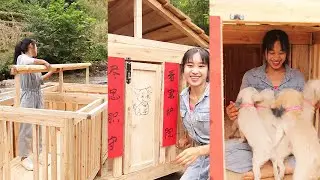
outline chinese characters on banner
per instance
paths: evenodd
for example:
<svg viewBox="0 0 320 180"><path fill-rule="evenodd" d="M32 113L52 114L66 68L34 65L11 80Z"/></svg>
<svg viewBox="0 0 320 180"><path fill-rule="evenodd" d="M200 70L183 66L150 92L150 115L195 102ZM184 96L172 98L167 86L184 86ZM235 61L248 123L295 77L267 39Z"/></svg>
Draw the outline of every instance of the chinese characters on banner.
<svg viewBox="0 0 320 180"><path fill-rule="evenodd" d="M107 73L108 80L108 158L112 158L122 156L123 152L123 141L124 109L124 102L125 74L125 60L122 58L108 57L108 75Z"/></svg>
<svg viewBox="0 0 320 180"><path fill-rule="evenodd" d="M165 63L164 76L164 100L163 129L162 146L167 146L174 145L176 142L177 126L178 112L179 108L178 104L179 96L179 64L175 63Z"/></svg>

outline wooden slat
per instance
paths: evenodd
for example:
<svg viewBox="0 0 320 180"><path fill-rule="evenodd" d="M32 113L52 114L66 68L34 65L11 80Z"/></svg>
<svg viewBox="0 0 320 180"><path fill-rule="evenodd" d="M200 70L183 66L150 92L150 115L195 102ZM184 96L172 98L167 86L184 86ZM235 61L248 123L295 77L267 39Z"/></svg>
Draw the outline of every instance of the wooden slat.
<svg viewBox="0 0 320 180"><path fill-rule="evenodd" d="M89 84L89 77L90 79L89 74L89 67L87 67L86 70L86 84Z"/></svg>
<svg viewBox="0 0 320 180"><path fill-rule="evenodd" d="M312 0L297 0L293 1L279 0L271 0L266 3L263 1L245 0L241 1L223 0L217 0L213 1L210 1L210 16L220 16L224 22L235 22L230 19L230 14L239 14L244 15L244 22L254 22L278 24L288 24L317 25L320 21L320 15L316 7L320 7L320 2ZM278 15L281 14L281 16Z"/></svg>
<svg viewBox="0 0 320 180"><path fill-rule="evenodd" d="M193 39L197 42L199 46L207 48L209 47L209 43L204 40L205 39L200 38L197 34L181 21L181 20L168 10L161 6L163 5L156 0L144 0L144 2L150 6L153 10L157 11L160 15L166 19L172 24L181 30L184 34Z"/></svg>
<svg viewBox="0 0 320 180"><path fill-rule="evenodd" d="M14 106L16 107L20 106L20 87L21 89L20 80L20 75L15 75L15 80L14 78L15 84L15 97Z"/></svg>
<svg viewBox="0 0 320 180"><path fill-rule="evenodd" d="M50 143L51 149L51 180L57 180L57 133L56 133L57 131L55 127L50 127L50 131L51 145Z"/></svg>
<svg viewBox="0 0 320 180"><path fill-rule="evenodd" d="M11 178L10 161L10 147L11 143L10 142L10 138L9 138L11 133L10 130L11 129L7 127L11 125L9 124L11 123L4 121L5 126L4 129L4 140L5 148L5 152L4 157L5 155L4 161L5 159L4 170L4 179L7 180L7 179L10 180Z"/></svg>
<svg viewBox="0 0 320 180"><path fill-rule="evenodd" d="M309 49L309 45L294 45L292 46L291 59L292 63L292 67L298 69L304 74L305 80L308 80L309 78L309 63L308 58L309 60L309 54L310 50Z"/></svg>
<svg viewBox="0 0 320 180"><path fill-rule="evenodd" d="M138 38L142 38L142 0L134 0L134 37Z"/></svg>
<svg viewBox="0 0 320 180"><path fill-rule="evenodd" d="M241 25L240 27L234 26L234 29L227 29L223 31L223 43L226 44L261 44L263 38L265 34L268 30L270 28L266 28L265 30L252 31L254 30L248 31L242 30ZM289 31L287 32L291 44L298 44L302 45L303 44L307 45L312 43L311 38L312 40L312 33L306 32L295 32Z"/></svg>
<svg viewBox="0 0 320 180"><path fill-rule="evenodd" d="M4 158L5 156L5 145L4 140L5 140L4 136L5 130L4 131L5 125L5 121L0 121L0 180L3 180L3 174L4 176L3 171L5 160L4 162L5 158Z"/></svg>
<svg viewBox="0 0 320 180"><path fill-rule="evenodd" d="M33 174L33 179L35 180L39 180L39 172L40 174L39 167L39 126L37 125L32 125L33 133L33 138L32 136L33 144L33 167L34 165Z"/></svg>
<svg viewBox="0 0 320 180"><path fill-rule="evenodd" d="M59 72L59 92L62 93L64 89L63 86L63 73L62 68Z"/></svg>
<svg viewBox="0 0 320 180"><path fill-rule="evenodd" d="M149 33L144 34L143 37L143 38L148 39L160 41L164 42L171 41L175 39L178 39L185 36L184 34L181 34L180 30L176 28L176 27L172 25L168 25L153 31Z"/></svg>
<svg viewBox="0 0 320 180"><path fill-rule="evenodd" d="M11 74L14 75L24 73L29 73L44 72L48 72L49 70L43 65L12 65L11 68ZM51 70L56 70L58 69L63 71L70 70L84 69L92 65L90 64L92 63L74 63L72 64L51 64Z"/></svg>
<svg viewBox="0 0 320 180"><path fill-rule="evenodd" d="M95 95L89 94L71 93L64 93L62 94L58 92L49 92L44 94L44 100L46 101L53 102L76 103L80 103L87 104L92 102L99 98L100 97Z"/></svg>
<svg viewBox="0 0 320 180"><path fill-rule="evenodd" d="M42 130L41 128L42 134L42 159L43 163L42 174L42 180L48 180L48 161L49 145L49 127L45 126L42 126Z"/></svg>

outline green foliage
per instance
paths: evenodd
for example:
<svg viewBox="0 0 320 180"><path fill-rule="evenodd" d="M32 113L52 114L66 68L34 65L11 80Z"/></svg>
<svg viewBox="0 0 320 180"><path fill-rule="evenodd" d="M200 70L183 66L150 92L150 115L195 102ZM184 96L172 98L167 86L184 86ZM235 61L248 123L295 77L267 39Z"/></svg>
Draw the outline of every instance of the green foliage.
<svg viewBox="0 0 320 180"><path fill-rule="evenodd" d="M209 34L209 0L171 0L171 3L176 7L182 11L192 19L192 21L206 32L206 34Z"/></svg>
<svg viewBox="0 0 320 180"><path fill-rule="evenodd" d="M29 19L27 30L33 32L32 37L38 41L39 49L38 47L39 57L46 59L51 63L75 63L94 60L103 60L102 55L107 54L99 50L98 52L102 52L101 56L97 56L97 51L96 50L98 46L93 40L94 35L92 31L96 22L95 18L91 18L88 14L78 8L79 7L77 3L73 3L66 7L64 0L57 0L49 4L48 8L43 8L39 6L35 6L30 10L34 13ZM98 59L91 59L91 53Z"/></svg>

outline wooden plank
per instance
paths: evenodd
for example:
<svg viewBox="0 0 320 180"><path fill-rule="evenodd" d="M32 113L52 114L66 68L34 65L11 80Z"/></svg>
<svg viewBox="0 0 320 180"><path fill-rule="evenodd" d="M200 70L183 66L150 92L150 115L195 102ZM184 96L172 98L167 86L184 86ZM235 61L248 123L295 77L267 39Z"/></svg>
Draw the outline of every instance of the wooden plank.
<svg viewBox="0 0 320 180"><path fill-rule="evenodd" d="M10 161L10 148L11 144L10 139L10 134L12 133L8 127L9 125L10 127L10 123L5 121L4 122L5 125L4 130L4 138L5 150L4 157L5 155L4 161L5 159L4 170L4 178L5 180L10 179L11 179Z"/></svg>
<svg viewBox="0 0 320 180"><path fill-rule="evenodd" d="M209 43L207 42L203 39L199 37L199 35L192 30L186 25L176 16L168 10L163 7L157 0L144 0L144 2L150 6L153 10L157 11L160 15L166 19L175 26L179 29L186 35L194 40L199 46L207 48L209 47Z"/></svg>
<svg viewBox="0 0 320 180"><path fill-rule="evenodd" d="M58 92L49 92L44 94L44 100L46 101L58 103L57 102L63 103L61 102L68 103L79 103L88 104L95 100L99 98L99 96L90 94L71 93L64 93L62 94Z"/></svg>
<svg viewBox="0 0 320 180"><path fill-rule="evenodd" d="M249 31L243 30L240 28L244 26L234 26L234 29L230 29L226 30L223 31L223 43L226 44L261 44L263 38L265 34L268 30L270 28L266 28L266 30L253 31ZM287 32L291 44L303 44L307 45L312 43L312 33L308 32L295 32L289 31Z"/></svg>
<svg viewBox="0 0 320 180"><path fill-rule="evenodd" d="M129 57L133 60L136 60L150 62L171 62L180 63L184 53L193 46L178 45L172 43L168 43L150 40L140 39L129 37L108 34L108 52L109 56L116 57L120 57L124 58Z"/></svg>
<svg viewBox="0 0 320 180"><path fill-rule="evenodd" d="M61 127L64 125L62 125L65 120L79 119L83 120L85 119L89 119L88 114L79 112L71 112L52 110L39 109L25 108L15 108L7 106L0 106L0 120L9 120L13 122L27 123L34 124L49 126ZM43 119L47 119L44 122Z"/></svg>
<svg viewBox="0 0 320 180"><path fill-rule="evenodd" d="M40 137L39 134L39 126L37 125L33 125L32 127L33 131L32 136L33 136L32 138L33 144L32 148L33 146L33 167L34 165L33 174L33 179L35 180L39 180L39 172L40 174L39 167L39 137Z"/></svg>
<svg viewBox="0 0 320 180"><path fill-rule="evenodd" d="M44 72L48 72L49 70L43 65L13 65L9 67L11 68L11 74L13 75L25 73L29 73ZM51 70L59 70L63 71L70 70L84 69L92 65L90 64L92 63L75 63L71 64L51 64Z"/></svg>
<svg viewBox="0 0 320 180"><path fill-rule="evenodd" d="M134 37L138 38L142 38L142 0L134 0Z"/></svg>
<svg viewBox="0 0 320 180"><path fill-rule="evenodd" d="M75 143L74 139L75 133L75 129L72 121L65 121L65 127L63 132L65 133L63 137L64 139L63 153L61 154L65 155L61 157L61 161L63 161L64 166L61 166L61 169L64 168L64 178L65 180L74 179L75 173Z"/></svg>
<svg viewBox="0 0 320 180"><path fill-rule="evenodd" d="M291 59L292 63L292 67L297 69L304 74L305 80L308 80L309 78L309 63L305 63L309 61L309 45L294 45L292 46Z"/></svg>
<svg viewBox="0 0 320 180"><path fill-rule="evenodd" d="M5 130L5 121L1 121L0 124L0 180L3 180L4 173L3 170L5 163L5 158L4 158L6 154L5 153L5 144L4 140L5 140L4 136Z"/></svg>
<svg viewBox="0 0 320 180"><path fill-rule="evenodd" d="M20 90L21 86L20 81L20 75L15 75L14 82L15 80L15 99L14 106L16 107L20 106Z"/></svg>
<svg viewBox="0 0 320 180"><path fill-rule="evenodd" d="M210 65L210 81L216 83L211 83L210 86L211 93L210 100L211 103L210 108L210 117L216 117L211 119L210 128L210 146L215 147L210 149L210 179L224 179L225 175L224 161L224 126L223 124L224 120L223 113L224 115L223 90L223 59L222 48L223 50L222 41L222 22L220 17L214 16L210 16L210 34L215 34L215 36L210 36L210 55L212 63Z"/></svg>
<svg viewBox="0 0 320 180"><path fill-rule="evenodd" d="M108 102L107 100L106 102L105 102L92 110L88 113L91 117L97 116L98 114L102 112L107 108Z"/></svg>
<svg viewBox="0 0 320 180"><path fill-rule="evenodd" d="M320 2L313 0L297 0L293 1L279 0L270 0L267 4L263 1L247 0L240 1L224 0L217 0L213 1L210 1L210 16L220 16L224 22L236 22L235 20L231 20L230 17L231 14L239 14L244 16L244 22L257 22L265 24L267 23L278 24L290 24L313 25L317 25L320 21L320 15L316 7L320 7ZM281 14L281 16L278 15Z"/></svg>
<svg viewBox="0 0 320 180"><path fill-rule="evenodd" d="M42 159L43 163L42 170L42 180L48 180L48 161L49 145L49 127L45 126L42 126L42 156L43 154Z"/></svg>
<svg viewBox="0 0 320 180"><path fill-rule="evenodd" d="M89 67L87 67L86 70L86 84L89 84Z"/></svg>
<svg viewBox="0 0 320 180"><path fill-rule="evenodd" d="M51 180L57 180L57 135L56 133L57 131L55 127L50 127L50 131L51 145L50 143L51 149Z"/></svg>
<svg viewBox="0 0 320 180"><path fill-rule="evenodd" d="M165 42L171 41L176 39L180 39L182 37L186 37L185 35L181 33L179 29L178 29L174 26L170 24L170 25L165 26L151 32L147 33L143 35L143 38L148 39L160 41ZM190 39L189 36L188 39Z"/></svg>
<svg viewBox="0 0 320 180"><path fill-rule="evenodd" d="M59 74L59 92L62 93L64 89L63 86L63 73L62 69L60 69Z"/></svg>

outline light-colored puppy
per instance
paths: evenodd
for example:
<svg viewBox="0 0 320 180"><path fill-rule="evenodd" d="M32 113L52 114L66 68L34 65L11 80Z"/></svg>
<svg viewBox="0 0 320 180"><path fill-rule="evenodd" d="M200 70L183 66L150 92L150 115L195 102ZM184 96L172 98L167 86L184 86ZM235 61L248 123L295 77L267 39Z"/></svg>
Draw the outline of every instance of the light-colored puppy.
<svg viewBox="0 0 320 180"><path fill-rule="evenodd" d="M292 150L294 155L296 159L296 166L294 171L293 180L315 180L319 178L320 168L320 145L318 140L317 133L311 123L307 123L305 119L303 118L302 114L303 94L293 89L283 89L279 94L272 108L276 109L283 113L277 113L281 115L281 117L279 120L281 123L285 133L289 140L292 145Z"/></svg>
<svg viewBox="0 0 320 180"><path fill-rule="evenodd" d="M238 95L237 99L237 103L241 104L240 106L238 118L239 129L244 135L252 149L253 155L252 161L253 167L254 179L257 180L261 179L261 174L260 170L261 166L267 162L271 158L273 151L273 144L272 140L269 136L267 131L264 126L262 120L258 114L257 110L254 105L254 97L260 93L253 87L248 87L241 90ZM274 167L276 168L276 162L272 161ZM276 173L274 177L278 177L278 173Z"/></svg>
<svg viewBox="0 0 320 180"><path fill-rule="evenodd" d="M315 111L315 106L320 100L320 80L310 80L305 84L303 94L304 100L303 107L303 116L305 120L313 124Z"/></svg>
<svg viewBox="0 0 320 180"><path fill-rule="evenodd" d="M275 166L273 170L275 175L277 172L279 175L279 179L283 179L283 178L285 174L285 170L284 159L289 156L292 152L292 149L288 139L283 133L283 130L278 123L277 119L274 115L271 109L271 105L274 103L275 99L275 94L273 90L269 89L265 89L260 92L258 96L255 96L254 100L255 102L258 113L263 120L266 129L273 142L273 148L274 152L271 158L274 162L276 162L279 169L279 173L277 168Z"/></svg>

